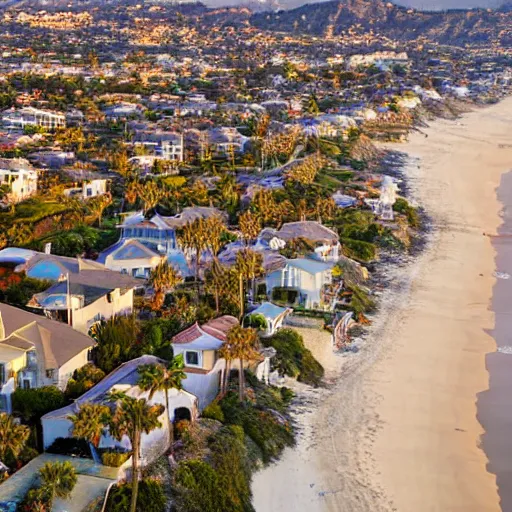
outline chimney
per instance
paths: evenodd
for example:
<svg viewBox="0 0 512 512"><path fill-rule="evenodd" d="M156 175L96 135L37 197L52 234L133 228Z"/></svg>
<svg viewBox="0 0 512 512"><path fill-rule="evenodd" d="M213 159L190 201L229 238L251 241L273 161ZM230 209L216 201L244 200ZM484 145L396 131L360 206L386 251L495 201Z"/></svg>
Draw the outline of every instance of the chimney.
<svg viewBox="0 0 512 512"><path fill-rule="evenodd" d="M50 242L45 244L44 253L47 254L51 254L51 249L52 243Z"/></svg>

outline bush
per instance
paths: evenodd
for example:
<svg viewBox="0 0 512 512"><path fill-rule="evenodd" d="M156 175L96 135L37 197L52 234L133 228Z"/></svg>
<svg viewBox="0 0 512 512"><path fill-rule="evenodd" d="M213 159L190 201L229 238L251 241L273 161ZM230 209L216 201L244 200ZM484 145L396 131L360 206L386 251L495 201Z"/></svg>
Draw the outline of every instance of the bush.
<svg viewBox="0 0 512 512"><path fill-rule="evenodd" d="M279 372L291 377L295 377L300 381L315 386L319 385L324 374L323 368L304 345L303 339L301 335L292 329L281 329L271 337L262 339L262 343L266 346L270 346L275 348L277 353L272 362Z"/></svg>
<svg viewBox="0 0 512 512"><path fill-rule="evenodd" d="M375 309L375 302L369 295L365 290L358 286L354 285L349 288L352 293L351 300L349 304L349 308L354 312L356 316L363 313L370 312Z"/></svg>
<svg viewBox="0 0 512 512"><path fill-rule="evenodd" d="M137 503L137 512L160 512L166 508L166 497L161 483L153 479L146 479L139 483ZM125 512L129 510L131 497L131 484L127 483L112 488L109 494L106 509L107 512Z"/></svg>
<svg viewBox="0 0 512 512"><path fill-rule="evenodd" d="M65 406L67 402L63 392L54 386L46 386L39 388L25 389L21 388L17 388L12 395L12 403L13 411L18 415L22 417L25 422L32 423L39 421L42 416L47 413Z"/></svg>
<svg viewBox="0 0 512 512"><path fill-rule="evenodd" d="M106 466L113 467L119 467L123 465L131 456L131 452L107 451L103 451L101 455L102 464Z"/></svg>
<svg viewBox="0 0 512 512"><path fill-rule="evenodd" d="M96 367L91 363L90 363L79 369L75 370L72 377L68 382L66 387L65 394L69 399L77 398L91 388L97 383L104 378L105 374L102 370Z"/></svg>
<svg viewBox="0 0 512 512"><path fill-rule="evenodd" d="M343 238L342 243L342 248L343 252L347 257L364 262L368 262L374 260L376 256L376 247L373 243L357 240L347 238Z"/></svg>
<svg viewBox="0 0 512 512"><path fill-rule="evenodd" d="M66 455L92 459L89 443L85 440L80 438L66 438L58 437L46 451L50 453L61 455Z"/></svg>
<svg viewBox="0 0 512 512"><path fill-rule="evenodd" d="M47 488L43 487L39 487L37 488L33 488L29 490L23 500L20 504L19 509L22 512L51 512L52 498L51 494Z"/></svg>
<svg viewBox="0 0 512 512"><path fill-rule="evenodd" d="M255 314L251 314L246 316L244 322L244 326L247 327L251 327L260 330L266 329L267 327L267 323L266 318L261 314L257 313Z"/></svg>
<svg viewBox="0 0 512 512"><path fill-rule="evenodd" d="M414 228L418 228L420 225L420 219L418 214L417 209L409 205L409 204L406 200L402 198L398 198L393 206L393 210L406 216L409 225Z"/></svg>
<svg viewBox="0 0 512 512"><path fill-rule="evenodd" d="M224 415L221 407L218 402L213 402L207 406L203 411L201 415L204 418L208 418L216 420L222 423L224 422Z"/></svg>
<svg viewBox="0 0 512 512"><path fill-rule="evenodd" d="M293 430L288 420L277 409L269 409L261 404L254 405L249 402L240 402L236 393L230 392L220 401L226 423L241 426L246 434L254 441L261 451L263 462L267 463L279 456L283 449L294 444Z"/></svg>

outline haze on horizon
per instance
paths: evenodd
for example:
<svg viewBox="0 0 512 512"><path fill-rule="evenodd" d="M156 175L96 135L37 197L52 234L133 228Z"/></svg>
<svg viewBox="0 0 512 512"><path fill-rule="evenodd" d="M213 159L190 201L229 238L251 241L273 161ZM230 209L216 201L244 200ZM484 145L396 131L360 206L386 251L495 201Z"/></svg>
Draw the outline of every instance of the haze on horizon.
<svg viewBox="0 0 512 512"><path fill-rule="evenodd" d="M506 3L506 1L500 0L394 0L395 4L422 10L437 10L474 8L478 7L491 8L495 8ZM308 3L317 3L323 0L279 0L275 1L261 0L203 0L205 4L211 7L217 7L230 5L248 5L252 6L260 4L264 8L268 5L270 10L272 4L278 3L282 8L289 9L295 8Z"/></svg>

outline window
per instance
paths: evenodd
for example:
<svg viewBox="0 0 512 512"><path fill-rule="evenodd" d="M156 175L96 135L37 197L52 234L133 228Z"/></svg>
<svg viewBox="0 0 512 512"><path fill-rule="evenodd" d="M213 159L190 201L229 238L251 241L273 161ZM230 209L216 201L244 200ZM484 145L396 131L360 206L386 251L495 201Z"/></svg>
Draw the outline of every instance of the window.
<svg viewBox="0 0 512 512"><path fill-rule="evenodd" d="M0 385L1 385L5 384L6 380L6 369L4 364L0 364Z"/></svg>
<svg viewBox="0 0 512 512"><path fill-rule="evenodd" d="M196 351L186 351L185 356L186 365L194 366L198 366L199 364L199 353Z"/></svg>
<svg viewBox="0 0 512 512"><path fill-rule="evenodd" d="M54 374L55 370L53 369L47 369L46 372L46 376L48 379L52 379L54 378Z"/></svg>
<svg viewBox="0 0 512 512"><path fill-rule="evenodd" d="M30 389L31 387L31 383L30 379L23 379L22 384L23 389Z"/></svg>

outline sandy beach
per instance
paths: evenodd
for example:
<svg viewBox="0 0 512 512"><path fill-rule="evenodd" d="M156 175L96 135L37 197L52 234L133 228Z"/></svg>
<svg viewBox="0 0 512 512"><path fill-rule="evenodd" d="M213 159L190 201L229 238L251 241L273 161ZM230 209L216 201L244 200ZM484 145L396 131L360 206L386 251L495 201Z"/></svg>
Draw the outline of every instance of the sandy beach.
<svg viewBox="0 0 512 512"><path fill-rule="evenodd" d="M381 306L358 353L339 355L320 353L328 367L329 388L306 392L295 416L301 428L297 448L287 450L280 461L255 475L253 487L255 508L258 512L305 511L493 512L501 510L500 497L505 487L512 488L512 454L499 455L506 443L504 430L512 407L504 414L498 405L506 405L505 395L512 395L499 378L500 365L490 369L496 349L495 316L503 319L499 332L504 336L512 330L508 305L496 297L497 282L512 286L512 281L496 278L495 270L502 271L494 235L503 231L500 213L512 192L497 194L497 189L512 168L512 97L500 103L465 115L457 121L438 120L422 133L414 133L407 144L392 147L409 155L406 173L411 198L428 212L433 226L425 251L408 266L388 270L388 285L381 298ZM492 379L500 386L501 393L493 393ZM491 372L491 391L489 387L488 366ZM512 258L512 239L508 246Z"/></svg>

